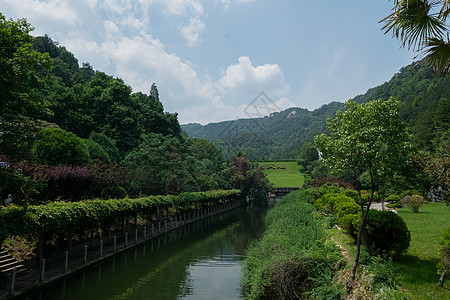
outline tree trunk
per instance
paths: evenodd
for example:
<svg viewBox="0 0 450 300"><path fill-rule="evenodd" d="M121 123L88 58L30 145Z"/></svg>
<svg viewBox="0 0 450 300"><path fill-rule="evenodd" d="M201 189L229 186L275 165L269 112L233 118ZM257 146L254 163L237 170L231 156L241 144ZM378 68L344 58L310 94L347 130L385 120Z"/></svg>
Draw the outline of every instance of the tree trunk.
<svg viewBox="0 0 450 300"><path fill-rule="evenodd" d="M448 269L450 268L446 267L441 274L438 285L441 287L443 287L447 272L450 270Z"/></svg>
<svg viewBox="0 0 450 300"><path fill-rule="evenodd" d="M366 224L367 217L369 209L369 205L366 210L363 214L361 220L357 236L357 246L355 258L350 277L352 282L353 281L355 280L356 272L358 265L359 261L361 244L363 231Z"/></svg>
<svg viewBox="0 0 450 300"><path fill-rule="evenodd" d="M374 193L374 182L372 178L372 189L371 194L367 202L367 206L365 211L364 208L364 204L363 206L361 191L359 190L360 203L362 211L362 215L360 224L357 236L357 246L355 258L350 277L350 281L352 282L355 280L357 267L359 262L361 243L362 239L362 235L365 225L366 227L368 212L369 212ZM352 285L352 284L348 284L347 289L350 290Z"/></svg>

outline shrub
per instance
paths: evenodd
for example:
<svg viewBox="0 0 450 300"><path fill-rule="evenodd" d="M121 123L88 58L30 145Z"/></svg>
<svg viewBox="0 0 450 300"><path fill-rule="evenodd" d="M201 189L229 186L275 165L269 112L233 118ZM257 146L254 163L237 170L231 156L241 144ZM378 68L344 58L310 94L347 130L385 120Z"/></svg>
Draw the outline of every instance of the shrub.
<svg viewBox="0 0 450 300"><path fill-rule="evenodd" d="M385 199L386 202L390 202L390 203L394 202L398 202L400 199L401 198L397 195L393 194L391 195L386 198Z"/></svg>
<svg viewBox="0 0 450 300"><path fill-rule="evenodd" d="M371 285L374 290L378 291L383 288L396 288L397 284L396 283L396 269L391 259L384 259L380 257L376 256L371 256L369 265L369 269L373 276Z"/></svg>
<svg viewBox="0 0 450 300"><path fill-rule="evenodd" d="M419 207L426 202L422 196L418 195L413 195L411 196L406 196L401 199L400 202L403 206L410 208L414 213L417 213L419 211Z"/></svg>
<svg viewBox="0 0 450 300"><path fill-rule="evenodd" d="M354 186L350 183L346 181L343 179L338 179L334 177L319 177L321 178L316 178L310 181L309 184L312 187L320 187L327 184L331 185L332 184L336 184L341 187L347 189L354 189Z"/></svg>
<svg viewBox="0 0 450 300"><path fill-rule="evenodd" d="M112 188L108 187L102 190L101 197L104 199L122 199L126 197L127 195L127 193L125 189L121 186L117 186Z"/></svg>
<svg viewBox="0 0 450 300"><path fill-rule="evenodd" d="M357 191L352 189L346 189L343 193L344 195L353 199L357 202L359 202L359 195Z"/></svg>
<svg viewBox="0 0 450 300"><path fill-rule="evenodd" d="M373 254L385 254L392 257L397 258L403 254L409 247L411 238L410 236L410 232L407 228L406 224L402 218L396 214L390 211L380 211L371 209L368 214L366 227L363 232L363 240L368 249L370 249Z"/></svg>
<svg viewBox="0 0 450 300"><path fill-rule="evenodd" d="M328 213L335 213L335 209L334 208L335 204L339 201L340 194L336 193L327 193L318 199L314 201L314 205L315 209L321 212Z"/></svg>
<svg viewBox="0 0 450 300"><path fill-rule="evenodd" d="M74 134L61 129L45 129L41 131L41 138L34 146L33 152L39 162L51 165L69 164L76 165L83 165L91 163L88 149L81 139Z"/></svg>
<svg viewBox="0 0 450 300"><path fill-rule="evenodd" d="M439 281L439 285L442 287L444 283L445 278L448 272L450 272L450 226L448 226L443 232L441 236L440 243L440 245L438 249L440 253L441 259L437 266L437 271L440 276L441 274L441 277Z"/></svg>
<svg viewBox="0 0 450 300"><path fill-rule="evenodd" d="M394 202L394 203L387 204L386 207L395 209L397 208L401 208L402 206L402 204L398 202Z"/></svg>
<svg viewBox="0 0 450 300"><path fill-rule="evenodd" d="M336 206L337 213L339 218L337 223L343 228L351 235L354 237L356 237L357 232L360 220L361 210L360 204L359 206L354 199L346 196L343 196L342 200Z"/></svg>
<svg viewBox="0 0 450 300"><path fill-rule="evenodd" d="M47 199L53 200L59 197L73 201L78 201L89 196L96 182L94 177L87 167L81 166L60 165L58 166L49 167L46 174L47 176L47 186L42 193Z"/></svg>
<svg viewBox="0 0 450 300"><path fill-rule="evenodd" d="M406 196L410 196L415 194L419 194L420 193L416 190L406 190L404 191L399 195L400 199L404 198Z"/></svg>
<svg viewBox="0 0 450 300"><path fill-rule="evenodd" d="M88 148L89 154L91 159L99 159L105 163L110 163L111 159L109 155L101 146L101 145L94 141L89 139L84 139L83 141L87 148Z"/></svg>

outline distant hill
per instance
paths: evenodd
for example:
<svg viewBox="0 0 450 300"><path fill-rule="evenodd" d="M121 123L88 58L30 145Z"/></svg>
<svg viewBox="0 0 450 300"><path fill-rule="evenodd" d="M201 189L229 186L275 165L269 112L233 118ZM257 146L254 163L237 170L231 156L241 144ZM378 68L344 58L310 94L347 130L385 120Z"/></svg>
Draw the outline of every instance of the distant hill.
<svg viewBox="0 0 450 300"><path fill-rule="evenodd" d="M297 159L301 146L306 141L312 141L314 136L326 131L326 117L335 115L336 111L344 109L344 104L339 102L332 102L312 111L301 108L292 108L261 118L232 120L204 125L198 124L191 124L181 125L185 133L192 137L203 138L211 141L222 150L225 157L230 158L239 151L244 151L251 160L266 160ZM435 78L432 69L421 70L416 63L403 68L388 81L377 87L369 89L365 94L356 96L354 100L360 104L375 99L387 99L392 96L401 101L400 113L403 120L408 123L410 130L414 135L414 141L417 146L425 149L430 147L430 143L438 130L449 130L450 118L450 76Z"/></svg>
<svg viewBox="0 0 450 300"><path fill-rule="evenodd" d="M194 137L203 138L211 141L222 150L225 157L231 157L239 151L244 151L251 160L272 160L297 158L301 145L306 141L311 141L315 135L322 133L326 129L325 121L328 116L333 116L337 110L343 109L344 103L333 102L311 112L302 108L292 108L279 112L272 113L271 115L262 118L244 119L207 124L208 125L192 124L182 125L182 129L190 136Z"/></svg>

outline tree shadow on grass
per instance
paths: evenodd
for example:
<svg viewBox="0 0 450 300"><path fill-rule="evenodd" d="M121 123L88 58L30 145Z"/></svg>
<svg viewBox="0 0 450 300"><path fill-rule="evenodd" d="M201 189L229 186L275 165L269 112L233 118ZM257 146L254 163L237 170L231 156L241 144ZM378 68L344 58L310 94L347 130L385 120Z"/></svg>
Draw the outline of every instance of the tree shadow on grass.
<svg viewBox="0 0 450 300"><path fill-rule="evenodd" d="M419 283L437 284L439 279L437 272L436 266L439 260L436 258L426 260L417 258L417 257L409 254L403 256L396 262L400 272L402 281L405 283L410 283L415 285Z"/></svg>

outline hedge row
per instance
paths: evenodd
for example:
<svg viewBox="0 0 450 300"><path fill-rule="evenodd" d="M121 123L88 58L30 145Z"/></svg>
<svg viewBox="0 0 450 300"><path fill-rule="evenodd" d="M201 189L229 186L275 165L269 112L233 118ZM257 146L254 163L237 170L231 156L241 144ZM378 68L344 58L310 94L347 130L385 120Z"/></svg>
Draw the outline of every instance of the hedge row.
<svg viewBox="0 0 450 300"><path fill-rule="evenodd" d="M66 231L70 229L103 224L115 219L123 217L132 217L139 213L147 214L158 208L176 207L188 204L201 204L212 201L218 201L235 197L240 195L240 190L217 190L213 191L185 193L176 196L172 195L162 196L152 196L134 199L123 199L101 200L97 199L78 202L54 202L44 205L40 205L24 207L13 206L3 207L0 208L0 242L9 235L33 235L38 233L42 233L58 231Z"/></svg>

